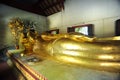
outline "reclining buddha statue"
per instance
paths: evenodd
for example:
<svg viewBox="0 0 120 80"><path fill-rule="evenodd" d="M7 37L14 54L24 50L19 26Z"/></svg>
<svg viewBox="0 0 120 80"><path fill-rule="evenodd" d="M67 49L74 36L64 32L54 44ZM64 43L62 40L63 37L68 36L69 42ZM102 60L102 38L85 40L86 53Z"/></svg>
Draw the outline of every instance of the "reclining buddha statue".
<svg viewBox="0 0 120 80"><path fill-rule="evenodd" d="M29 34L30 39L32 39L34 40L34 44L32 48L33 48L32 51L33 53L39 55L41 58L46 59L46 58L49 59L56 60L65 63L72 64L89 68L93 69L102 70L113 72L120 72L120 38L119 36L106 38L102 38L90 37L84 35L80 33L75 33L57 34L50 34L44 33L40 35L36 35L32 33ZM33 44L33 41L32 42Z"/></svg>
<svg viewBox="0 0 120 80"><path fill-rule="evenodd" d="M38 34L31 28L33 27L28 27L28 24L26 29L25 26L22 21L18 18L14 18L9 24L9 26L13 35L15 38L15 43L18 43L19 41L19 48L18 52L24 51L24 55L28 55L33 54L37 55L42 59L48 59L56 61L60 61L60 63L70 64L88 68L100 70L105 71L116 72L120 72L120 36L119 36L104 38L89 37L80 33L74 33L56 34L47 34L49 33Z"/></svg>

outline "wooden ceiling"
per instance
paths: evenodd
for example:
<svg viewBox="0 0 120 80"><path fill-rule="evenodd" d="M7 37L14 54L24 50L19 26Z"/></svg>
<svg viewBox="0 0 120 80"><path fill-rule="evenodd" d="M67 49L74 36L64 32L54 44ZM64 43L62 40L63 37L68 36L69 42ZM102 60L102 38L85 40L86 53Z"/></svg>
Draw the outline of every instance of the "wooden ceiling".
<svg viewBox="0 0 120 80"><path fill-rule="evenodd" d="M61 11L63 8L64 10L64 4L65 0L0 0L0 1L2 4L6 4L6 5L14 7L20 9L34 13L45 16L48 16Z"/></svg>

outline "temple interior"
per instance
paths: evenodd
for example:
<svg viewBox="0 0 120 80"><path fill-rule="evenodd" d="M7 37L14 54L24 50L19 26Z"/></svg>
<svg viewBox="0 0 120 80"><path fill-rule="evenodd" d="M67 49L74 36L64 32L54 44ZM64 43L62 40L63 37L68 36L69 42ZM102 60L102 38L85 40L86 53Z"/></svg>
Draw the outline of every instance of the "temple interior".
<svg viewBox="0 0 120 80"><path fill-rule="evenodd" d="M0 0L0 80L120 80L120 0Z"/></svg>

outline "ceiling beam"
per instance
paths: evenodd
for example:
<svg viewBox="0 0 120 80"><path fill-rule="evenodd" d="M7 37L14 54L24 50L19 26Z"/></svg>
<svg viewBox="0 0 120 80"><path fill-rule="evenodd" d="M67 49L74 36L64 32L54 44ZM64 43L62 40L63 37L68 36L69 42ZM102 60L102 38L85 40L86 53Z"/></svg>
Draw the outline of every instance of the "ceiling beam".
<svg viewBox="0 0 120 80"><path fill-rule="evenodd" d="M32 5L20 3L15 2L15 0L2 0L2 3L6 5L10 6L23 10L37 14L45 16L47 16L43 14L45 13L38 11L40 10L36 8Z"/></svg>
<svg viewBox="0 0 120 80"><path fill-rule="evenodd" d="M30 12L45 16L48 16L57 12L60 12L63 8L64 10L64 1L66 0L39 0L33 4L27 4L26 2L26 4L22 2L20 3L16 0L0 0L0 2L9 6L10 6L20 9Z"/></svg>

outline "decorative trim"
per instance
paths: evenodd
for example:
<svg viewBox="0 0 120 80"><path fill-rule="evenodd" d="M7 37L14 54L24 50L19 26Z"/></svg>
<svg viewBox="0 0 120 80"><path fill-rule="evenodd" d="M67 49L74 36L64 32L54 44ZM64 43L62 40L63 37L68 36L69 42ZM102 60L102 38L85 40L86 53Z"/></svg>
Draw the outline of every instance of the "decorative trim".
<svg viewBox="0 0 120 80"><path fill-rule="evenodd" d="M11 58L13 62L16 66L21 72L28 80L49 80L41 74L40 74L34 70L30 68L27 64L24 63L18 58L13 55L11 55Z"/></svg>

